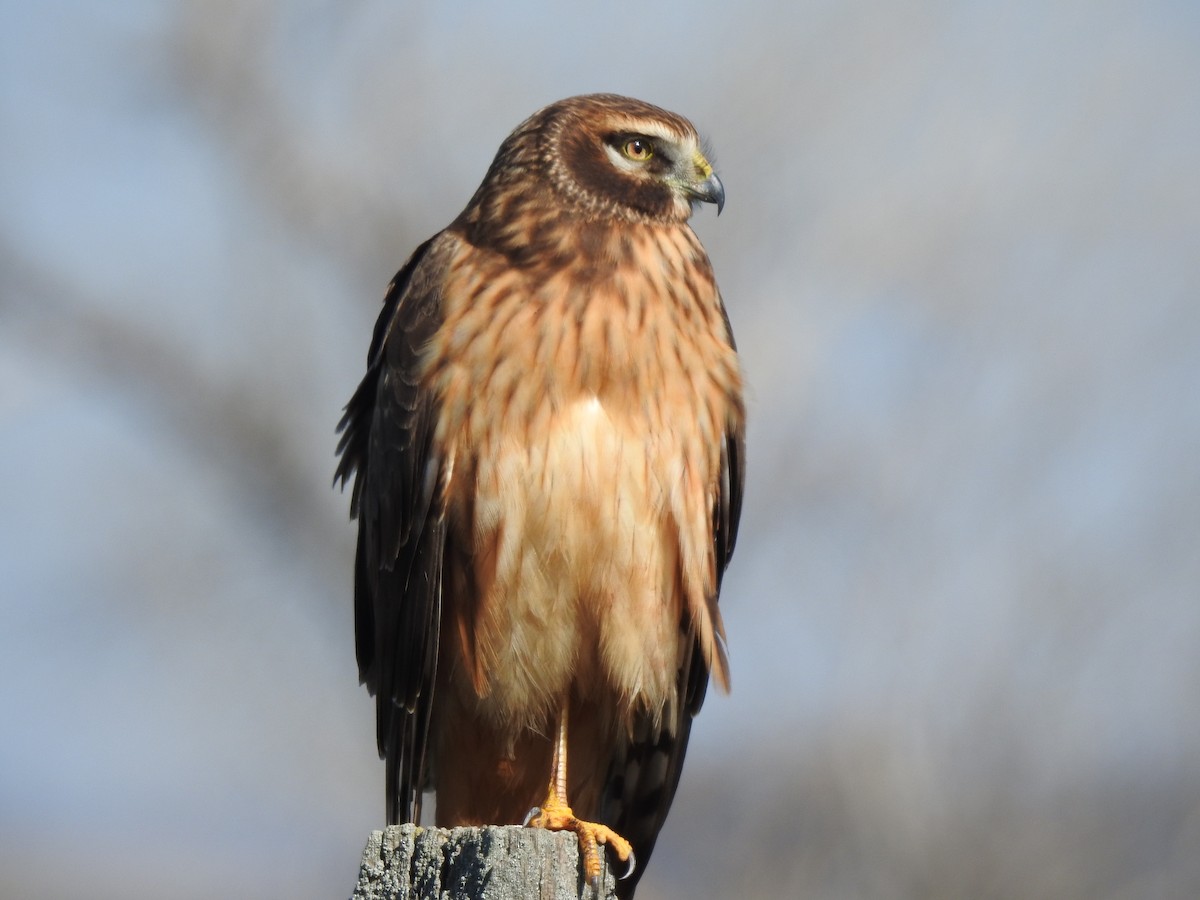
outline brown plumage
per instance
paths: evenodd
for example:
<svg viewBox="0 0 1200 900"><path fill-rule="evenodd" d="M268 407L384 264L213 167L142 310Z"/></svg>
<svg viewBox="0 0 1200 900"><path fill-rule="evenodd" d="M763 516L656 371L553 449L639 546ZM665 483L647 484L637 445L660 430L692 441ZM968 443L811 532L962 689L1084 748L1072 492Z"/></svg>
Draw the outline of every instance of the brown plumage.
<svg viewBox="0 0 1200 900"><path fill-rule="evenodd" d="M454 223L419 247L391 283L371 344L366 376L345 411L338 478L355 477L351 511L360 521L355 583L357 653L361 678L377 699L378 747L386 761L388 820L417 820L424 788L436 787L439 825L520 823L538 806L534 824L579 831L585 854L624 835L644 867L674 795L691 726L710 677L727 690L729 677L717 596L733 548L741 506L744 421L739 364L709 261L687 221L696 201L723 203L723 191L686 119L639 101L609 94L565 99L534 114L504 141L480 188ZM569 814L574 814L613 829L592 831ZM631 895L639 870L621 889Z"/></svg>

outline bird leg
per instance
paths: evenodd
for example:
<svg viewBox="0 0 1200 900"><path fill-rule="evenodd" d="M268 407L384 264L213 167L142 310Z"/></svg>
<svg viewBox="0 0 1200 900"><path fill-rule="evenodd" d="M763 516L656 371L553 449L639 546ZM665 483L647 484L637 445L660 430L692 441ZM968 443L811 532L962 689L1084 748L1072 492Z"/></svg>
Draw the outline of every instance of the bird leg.
<svg viewBox="0 0 1200 900"><path fill-rule="evenodd" d="M549 830L570 830L577 834L586 877L597 896L601 895L601 868L599 844L610 845L620 861L628 863L625 878L634 871L636 863L630 842L603 824L583 821L575 816L567 801L567 755L568 709L564 703L558 722L547 795L541 806L531 810L525 821L526 826L543 828Z"/></svg>

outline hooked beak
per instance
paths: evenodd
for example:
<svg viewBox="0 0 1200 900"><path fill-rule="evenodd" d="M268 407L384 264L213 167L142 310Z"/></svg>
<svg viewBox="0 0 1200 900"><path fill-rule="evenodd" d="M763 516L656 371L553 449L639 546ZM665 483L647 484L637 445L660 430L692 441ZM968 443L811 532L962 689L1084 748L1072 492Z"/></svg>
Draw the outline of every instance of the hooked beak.
<svg viewBox="0 0 1200 900"><path fill-rule="evenodd" d="M689 191L690 196L694 199L703 202L716 203L718 216L724 207L725 193L722 183L716 174L712 173L709 177L702 181L693 185Z"/></svg>

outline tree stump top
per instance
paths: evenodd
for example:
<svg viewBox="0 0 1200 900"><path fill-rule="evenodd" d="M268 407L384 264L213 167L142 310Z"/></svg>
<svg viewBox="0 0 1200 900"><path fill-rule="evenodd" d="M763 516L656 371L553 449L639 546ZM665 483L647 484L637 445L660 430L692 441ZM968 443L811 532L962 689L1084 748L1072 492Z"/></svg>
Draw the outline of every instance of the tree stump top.
<svg viewBox="0 0 1200 900"><path fill-rule="evenodd" d="M603 895L598 898L583 878L575 834L517 826L441 829L404 824L372 832L364 850L358 881L351 900L614 900L615 875L606 864L603 873Z"/></svg>

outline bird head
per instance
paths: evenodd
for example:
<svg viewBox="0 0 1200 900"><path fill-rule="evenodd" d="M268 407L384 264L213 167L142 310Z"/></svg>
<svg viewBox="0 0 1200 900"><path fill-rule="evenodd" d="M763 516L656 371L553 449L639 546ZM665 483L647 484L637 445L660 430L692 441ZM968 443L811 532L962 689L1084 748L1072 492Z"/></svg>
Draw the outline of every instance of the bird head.
<svg viewBox="0 0 1200 900"><path fill-rule="evenodd" d="M719 214L724 204L724 187L703 150L697 130L686 118L642 101L613 94L594 94L569 98L544 107L519 126L503 144L485 182L505 180L505 191L523 186L531 192L549 183L558 206L592 218L616 218L630 221L685 222L699 203L715 203Z"/></svg>

